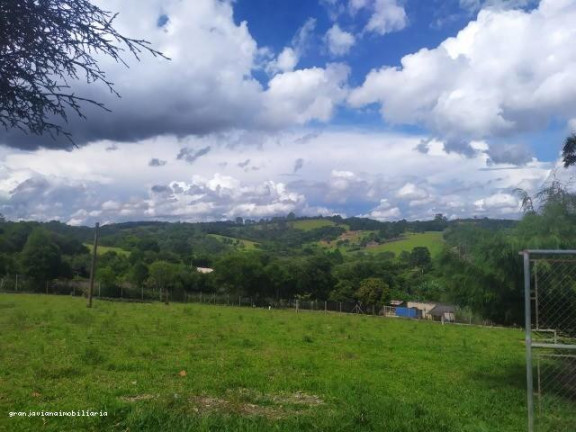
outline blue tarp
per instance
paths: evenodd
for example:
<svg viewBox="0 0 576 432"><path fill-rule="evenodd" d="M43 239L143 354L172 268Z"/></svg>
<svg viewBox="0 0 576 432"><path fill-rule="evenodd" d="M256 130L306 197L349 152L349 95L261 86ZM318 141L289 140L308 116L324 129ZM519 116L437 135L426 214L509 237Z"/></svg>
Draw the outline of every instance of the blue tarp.
<svg viewBox="0 0 576 432"><path fill-rule="evenodd" d="M414 308L398 307L396 309L396 316L400 317L413 318L417 318L417 309Z"/></svg>

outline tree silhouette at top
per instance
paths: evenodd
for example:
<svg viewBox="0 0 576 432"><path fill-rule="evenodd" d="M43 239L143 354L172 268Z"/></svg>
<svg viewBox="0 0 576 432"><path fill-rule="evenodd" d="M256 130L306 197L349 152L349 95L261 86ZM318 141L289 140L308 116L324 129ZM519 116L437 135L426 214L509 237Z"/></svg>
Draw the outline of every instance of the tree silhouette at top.
<svg viewBox="0 0 576 432"><path fill-rule="evenodd" d="M86 103L106 109L103 103L74 94L69 84L73 81L84 79L89 83L101 82L114 94L118 95L113 85L99 65L97 57L106 56L126 65L121 55L126 50L139 59L139 53L147 52L155 56L164 57L162 53L151 48L148 42L142 39L133 39L120 34L113 26L117 14L105 11L85 0L1 0L0 8L0 123L6 130L18 129L26 133L38 135L48 134L53 137L60 134L73 142L71 134L55 121L59 118L66 122L70 113L75 113L83 118L82 107Z"/></svg>

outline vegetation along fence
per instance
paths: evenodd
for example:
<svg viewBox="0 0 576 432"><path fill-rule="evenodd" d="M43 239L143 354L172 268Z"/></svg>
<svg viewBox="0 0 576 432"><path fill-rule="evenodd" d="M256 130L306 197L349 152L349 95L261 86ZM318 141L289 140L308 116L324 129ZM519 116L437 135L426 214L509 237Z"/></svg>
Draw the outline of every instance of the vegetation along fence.
<svg viewBox="0 0 576 432"><path fill-rule="evenodd" d="M93 295L95 299L122 301L141 302L161 301L210 304L224 306L254 307L276 309L291 309L297 312L311 311L316 312L358 314L387 317L435 320L444 323L451 323L485 325L492 325L492 323L483 319L466 308L450 307L450 311L441 315L433 316L413 308L388 306L380 304L364 304L360 302L326 300L303 298L281 299L209 292L192 292L181 289L169 289L165 291L155 287L147 286L134 286L130 284L118 284L111 287L96 280ZM17 274L0 277L0 292L66 295L84 297L88 295L89 280L64 280L36 281ZM433 304L446 308L438 302ZM428 303L430 308L435 305Z"/></svg>
<svg viewBox="0 0 576 432"><path fill-rule="evenodd" d="M525 290L527 387L528 409L528 432L571 432L576 430L576 424L567 422L565 413L576 411L576 251L545 250L529 250L522 252L524 258Z"/></svg>

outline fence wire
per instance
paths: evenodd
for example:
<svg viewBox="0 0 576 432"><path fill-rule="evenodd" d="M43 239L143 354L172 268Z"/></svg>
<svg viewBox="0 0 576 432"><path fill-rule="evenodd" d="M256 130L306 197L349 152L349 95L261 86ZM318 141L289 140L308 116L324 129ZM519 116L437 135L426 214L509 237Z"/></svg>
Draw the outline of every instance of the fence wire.
<svg viewBox="0 0 576 432"><path fill-rule="evenodd" d="M528 432L576 432L576 251L525 251L525 269L529 270L525 289L530 298L526 303L527 332L528 422Z"/></svg>

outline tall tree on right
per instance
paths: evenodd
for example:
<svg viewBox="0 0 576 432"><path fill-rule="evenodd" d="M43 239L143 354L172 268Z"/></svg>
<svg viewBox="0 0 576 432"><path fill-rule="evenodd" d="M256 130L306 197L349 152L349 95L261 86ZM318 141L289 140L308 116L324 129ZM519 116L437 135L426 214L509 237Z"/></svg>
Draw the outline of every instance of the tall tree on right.
<svg viewBox="0 0 576 432"><path fill-rule="evenodd" d="M569 137L566 138L563 148L562 154L564 166L566 168L575 164L576 164L576 133L572 133Z"/></svg>

